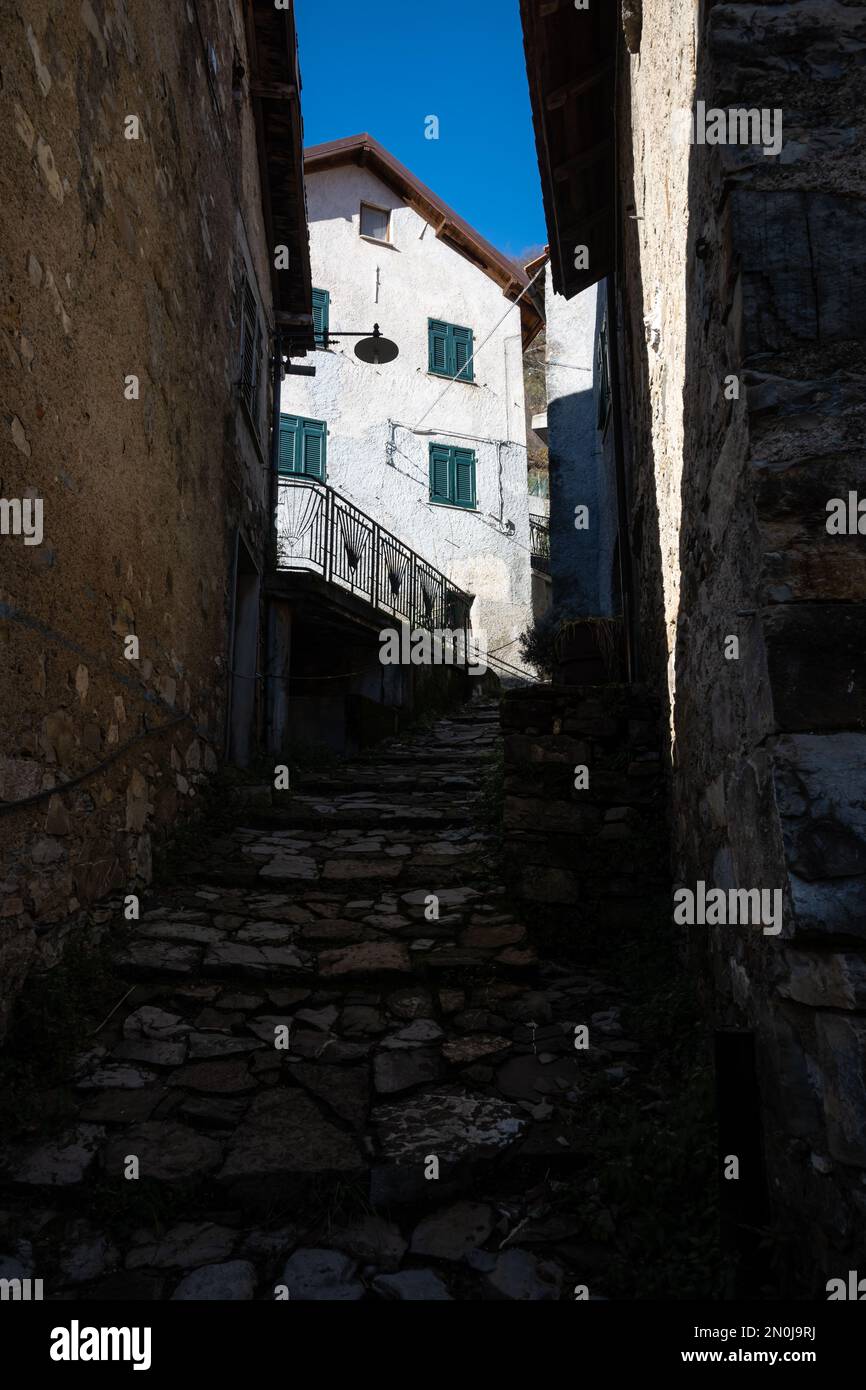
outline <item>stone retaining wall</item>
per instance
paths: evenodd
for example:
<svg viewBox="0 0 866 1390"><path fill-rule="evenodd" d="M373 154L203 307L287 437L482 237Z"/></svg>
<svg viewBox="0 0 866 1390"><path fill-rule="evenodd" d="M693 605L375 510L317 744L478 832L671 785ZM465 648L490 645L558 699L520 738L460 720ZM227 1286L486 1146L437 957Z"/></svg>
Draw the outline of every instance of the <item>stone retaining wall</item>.
<svg viewBox="0 0 866 1390"><path fill-rule="evenodd" d="M537 907L553 919L569 919L605 930L646 920L668 906L666 857L649 851L664 833L664 797L656 706L645 691L614 684L606 687L539 686L507 692L500 705L505 739L505 859L513 894L528 906ZM578 790L576 769L586 768L587 787Z"/></svg>

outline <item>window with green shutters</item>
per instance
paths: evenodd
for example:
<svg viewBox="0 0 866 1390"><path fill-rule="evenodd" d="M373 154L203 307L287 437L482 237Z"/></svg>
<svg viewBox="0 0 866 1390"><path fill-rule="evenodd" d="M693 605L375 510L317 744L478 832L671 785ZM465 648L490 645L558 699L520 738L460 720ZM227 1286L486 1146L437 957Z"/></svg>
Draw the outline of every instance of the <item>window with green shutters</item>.
<svg viewBox="0 0 866 1390"><path fill-rule="evenodd" d="M471 329L428 318L429 360L429 370L433 373L466 381L473 381L473 334Z"/></svg>
<svg viewBox="0 0 866 1390"><path fill-rule="evenodd" d="M429 462L430 502L458 506L470 509L476 509L476 458L473 450L435 444L431 444Z"/></svg>
<svg viewBox="0 0 866 1390"><path fill-rule="evenodd" d="M328 339L329 319L329 291L314 288L312 292L312 298L313 318L316 346L320 348L327 349L329 345Z"/></svg>
<svg viewBox="0 0 866 1390"><path fill-rule="evenodd" d="M326 460L327 426L325 422L282 414L280 421L279 473L285 475L304 475L321 481L325 480Z"/></svg>

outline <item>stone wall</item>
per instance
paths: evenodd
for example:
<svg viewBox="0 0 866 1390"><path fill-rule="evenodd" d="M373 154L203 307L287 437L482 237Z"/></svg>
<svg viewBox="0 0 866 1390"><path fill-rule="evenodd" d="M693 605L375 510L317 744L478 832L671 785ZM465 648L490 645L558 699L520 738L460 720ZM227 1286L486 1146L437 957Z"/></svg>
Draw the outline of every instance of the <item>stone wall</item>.
<svg viewBox="0 0 866 1390"><path fill-rule="evenodd" d="M561 921L606 932L649 921L669 904L664 846L664 790L656 703L642 689L620 685L600 687L535 686L506 692L500 705L505 749L504 859L512 893L554 924Z"/></svg>
<svg viewBox="0 0 866 1390"><path fill-rule="evenodd" d="M625 178L621 290L622 371L644 674L669 697L673 755L673 824L677 876L683 884L781 889L785 924L777 937L753 927L693 927L689 938L714 987L714 1018L720 1026L754 1030L765 1113L768 1180L777 1218L800 1257L787 1265L793 1287L819 1290L857 1256L866 1174L866 956L866 832L862 813L866 712L863 699L866 559L862 536L827 534L827 502L866 489L863 445L866 313L862 160L866 10L831 0L718 4L644 0L640 51L624 56L619 155ZM753 107L783 112L783 150L772 158L753 145L678 145L670 128L677 109L692 109L698 98L714 108Z"/></svg>
<svg viewBox="0 0 866 1390"><path fill-rule="evenodd" d="M12 998L34 960L81 909L110 891L132 892L150 877L152 838L190 803L223 747L235 535L239 528L251 555L261 555L266 529L267 353L255 423L238 408L239 305L242 275L249 279L269 320L270 284L245 51L241 3L99 0L66 5L10 0L0 20L3 77L0 104L2 339L2 497L43 502L44 539L33 546L14 534L0 536L0 707L3 711L0 801L13 803L83 776L74 789L1 816L0 1033ZM125 638L138 637L139 660L124 659Z"/></svg>

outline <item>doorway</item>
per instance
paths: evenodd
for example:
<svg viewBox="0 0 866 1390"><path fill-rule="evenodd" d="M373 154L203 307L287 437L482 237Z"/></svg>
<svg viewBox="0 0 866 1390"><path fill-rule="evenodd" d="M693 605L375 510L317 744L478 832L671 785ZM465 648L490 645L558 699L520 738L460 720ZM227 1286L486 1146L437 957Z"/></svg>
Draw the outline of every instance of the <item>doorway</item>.
<svg viewBox="0 0 866 1390"><path fill-rule="evenodd" d="M255 749L258 700L258 664L261 576L244 541L238 533L236 541L235 576L230 664L230 691L228 725L228 760L241 767L249 766Z"/></svg>

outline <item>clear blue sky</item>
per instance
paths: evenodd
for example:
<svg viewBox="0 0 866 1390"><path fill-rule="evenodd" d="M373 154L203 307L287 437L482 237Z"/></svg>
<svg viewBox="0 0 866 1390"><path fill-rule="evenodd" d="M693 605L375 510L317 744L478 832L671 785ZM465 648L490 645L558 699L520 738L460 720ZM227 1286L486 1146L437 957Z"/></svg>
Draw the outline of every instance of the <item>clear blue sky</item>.
<svg viewBox="0 0 866 1390"><path fill-rule="evenodd" d="M305 142L309 145L367 131L490 241L508 255L518 255L547 243L527 86L518 0L321 0L296 0ZM424 139L426 116L439 116L439 141Z"/></svg>

